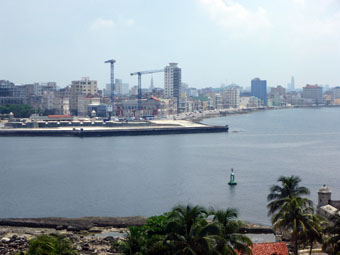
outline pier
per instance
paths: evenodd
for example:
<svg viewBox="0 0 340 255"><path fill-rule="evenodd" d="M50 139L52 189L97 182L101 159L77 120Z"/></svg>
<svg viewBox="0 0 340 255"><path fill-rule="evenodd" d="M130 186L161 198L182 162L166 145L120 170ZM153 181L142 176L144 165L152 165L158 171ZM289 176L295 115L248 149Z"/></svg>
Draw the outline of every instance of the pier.
<svg viewBox="0 0 340 255"><path fill-rule="evenodd" d="M53 127L49 127L51 123L44 123L44 127L33 128L16 125L17 128L6 128L0 129L0 136L68 136L81 137L116 136L156 135L175 134L209 133L228 132L229 126L222 126L206 125L204 124L181 120L154 120L156 121L123 123L103 122L99 125L93 122L88 123L80 122L75 125L73 123L66 125L60 126L56 123L53 123Z"/></svg>

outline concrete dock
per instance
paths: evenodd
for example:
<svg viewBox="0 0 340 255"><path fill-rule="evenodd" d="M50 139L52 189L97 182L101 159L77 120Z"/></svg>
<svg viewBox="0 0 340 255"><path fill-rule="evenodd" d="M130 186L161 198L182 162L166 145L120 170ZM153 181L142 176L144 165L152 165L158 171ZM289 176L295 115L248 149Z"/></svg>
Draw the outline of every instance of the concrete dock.
<svg viewBox="0 0 340 255"><path fill-rule="evenodd" d="M111 127L80 125L76 126L45 128L0 128L0 136L70 136L83 137L106 136L121 136L144 135L180 134L201 133L207 133L228 132L228 126L214 126L182 120L154 120L148 122L148 125L135 123L127 124Z"/></svg>

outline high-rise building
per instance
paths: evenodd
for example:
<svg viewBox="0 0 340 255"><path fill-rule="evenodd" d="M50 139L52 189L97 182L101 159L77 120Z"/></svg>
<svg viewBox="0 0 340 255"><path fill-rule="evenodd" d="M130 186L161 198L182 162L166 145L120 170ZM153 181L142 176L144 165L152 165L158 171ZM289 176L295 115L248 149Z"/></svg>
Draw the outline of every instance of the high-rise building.
<svg viewBox="0 0 340 255"><path fill-rule="evenodd" d="M177 63L170 63L168 67L167 65L164 70L164 83L165 89L164 94L166 98L170 98L174 97L179 98L180 94L181 76L181 70L177 65Z"/></svg>
<svg viewBox="0 0 340 255"><path fill-rule="evenodd" d="M154 85L153 76L151 76L150 88L149 88L152 93L153 88L154 90Z"/></svg>
<svg viewBox="0 0 340 255"><path fill-rule="evenodd" d="M323 89L321 86L315 85L311 85L307 84L304 88L303 86L303 98L307 100L311 100L311 103L316 104L321 104L323 101L322 95L323 91Z"/></svg>
<svg viewBox="0 0 340 255"><path fill-rule="evenodd" d="M256 97L262 100L264 104L264 106L267 106L267 84L266 80L262 80L258 78L254 78L256 79L251 80L251 95Z"/></svg>
<svg viewBox="0 0 340 255"><path fill-rule="evenodd" d="M291 79L290 89L291 91L295 91L295 80L293 75Z"/></svg>

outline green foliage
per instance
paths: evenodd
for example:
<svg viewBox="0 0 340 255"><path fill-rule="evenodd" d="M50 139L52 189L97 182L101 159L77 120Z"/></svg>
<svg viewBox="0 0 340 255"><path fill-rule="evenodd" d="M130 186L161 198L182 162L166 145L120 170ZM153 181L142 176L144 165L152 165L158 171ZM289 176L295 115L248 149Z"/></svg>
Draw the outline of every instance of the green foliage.
<svg viewBox="0 0 340 255"><path fill-rule="evenodd" d="M271 215L278 211L283 205L285 201L286 198L289 198L309 195L310 193L309 189L305 187L300 187L299 184L302 180L297 176L291 175L293 176L288 177L284 177L284 176L279 177L277 181L281 182L281 186L277 185L273 185L270 189L270 194L266 197L269 202L267 206L268 210L268 215ZM312 206L312 201L308 199L310 206Z"/></svg>
<svg viewBox="0 0 340 255"><path fill-rule="evenodd" d="M218 224L221 230L223 239L218 243L217 248L222 254L237 254L235 250L242 252L242 254L251 254L251 249L252 243L250 239L246 236L238 233L240 228L243 226L243 221L237 220L238 214L236 209L229 208L225 210L221 210L210 212L214 216L213 220Z"/></svg>
<svg viewBox="0 0 340 255"><path fill-rule="evenodd" d="M30 117L30 115L34 113L34 109L31 106L23 104L22 105L18 105L12 104L14 105L10 105L0 106L0 114L8 114L13 111L14 117L19 118L26 118Z"/></svg>
<svg viewBox="0 0 340 255"><path fill-rule="evenodd" d="M307 242L311 247L315 241L322 242L322 233L320 223L320 219L315 216L312 201L304 197L310 193L306 187L299 186L301 179L296 176L285 177L281 176L277 182L281 182L281 186L275 185L270 188L270 193L267 198L269 202L267 206L268 210L268 215L272 215L272 221L274 229L282 229L291 232L291 240L294 244L294 254L298 255L298 244Z"/></svg>
<svg viewBox="0 0 340 255"><path fill-rule="evenodd" d="M40 235L30 241L30 244L28 250L26 254L29 255L74 255L78 254L75 250L70 240L61 235L49 236L51 235Z"/></svg>
<svg viewBox="0 0 340 255"><path fill-rule="evenodd" d="M340 255L340 211L338 211L335 215L331 217L329 222L326 228L325 227L325 232L327 236L326 240L325 240L323 248L330 254L333 255Z"/></svg>
<svg viewBox="0 0 340 255"><path fill-rule="evenodd" d="M173 209L173 210L169 216L169 222L166 228L167 233L165 241L167 247L171 254L195 255L204 254L212 254L216 245L216 238L221 234L220 230L216 224L207 222L206 218L208 214L204 208L197 206L193 207L189 205L187 206L179 206Z"/></svg>
<svg viewBox="0 0 340 255"><path fill-rule="evenodd" d="M145 230L147 235L151 237L151 236L156 235L163 235L165 234L166 226L168 222L168 214L164 214L164 215L157 216L153 216L147 219L147 221L145 225L143 226Z"/></svg>
<svg viewBox="0 0 340 255"><path fill-rule="evenodd" d="M136 227L130 227L128 236L126 241L122 243L120 250L123 254L130 255L130 254L151 255L161 254L168 255L176 254L180 255L227 254L236 254L235 249L249 253L252 243L247 237L236 233L242 224L237 218L237 212L230 209L223 211L212 212L214 216L213 223L207 220L209 213L203 207L187 205L189 206L177 206L169 213L160 216L150 217L144 226Z"/></svg>

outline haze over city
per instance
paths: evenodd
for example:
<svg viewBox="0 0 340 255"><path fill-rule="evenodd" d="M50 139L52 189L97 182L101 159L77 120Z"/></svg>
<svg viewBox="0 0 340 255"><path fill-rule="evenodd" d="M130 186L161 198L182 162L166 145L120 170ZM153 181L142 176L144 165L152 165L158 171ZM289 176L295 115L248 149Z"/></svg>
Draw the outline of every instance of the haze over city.
<svg viewBox="0 0 340 255"><path fill-rule="evenodd" d="M98 81L98 88L104 88L109 81L109 66L104 64L105 59L116 58L116 77L124 80L132 86L137 84L136 77L130 77L130 72L163 68L170 62L178 62L183 71L181 80L193 87L201 88L211 86L215 87L233 82L245 87L250 86L250 80L257 76L267 80L269 86L286 85L294 74L296 87L300 88L308 84L327 84L337 87L340 83L338 69L340 62L340 3L335 0L299 0L275 1L265 0L259 1L237 0L137 1L106 1L45 1L41 0L27 1L1 1L0 30L1 34L0 49L0 76L19 84L44 81L56 81L58 86L64 87L80 77L88 76ZM163 87L164 81L162 74L154 74L155 87ZM143 87L148 87L150 83L150 76L143 80Z"/></svg>

